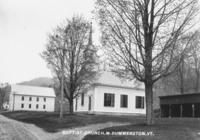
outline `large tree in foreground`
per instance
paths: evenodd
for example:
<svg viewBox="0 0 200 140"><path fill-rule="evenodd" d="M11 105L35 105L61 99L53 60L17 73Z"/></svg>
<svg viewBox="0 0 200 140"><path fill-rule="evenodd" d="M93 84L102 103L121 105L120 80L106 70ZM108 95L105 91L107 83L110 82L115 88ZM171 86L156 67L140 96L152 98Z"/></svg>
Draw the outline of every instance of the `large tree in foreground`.
<svg viewBox="0 0 200 140"><path fill-rule="evenodd" d="M46 46L46 50L42 53L42 57L45 59L52 71L58 82L59 81L60 91L64 93L64 97L68 99L70 109L70 113L73 113L73 99L77 97L79 94L83 94L88 88L96 76L97 72L95 68L97 64L97 56L96 54L97 50L92 43L92 25L86 21L81 17L74 17L70 20L67 20L64 24L57 27L48 37L48 42Z"/></svg>
<svg viewBox="0 0 200 140"><path fill-rule="evenodd" d="M189 28L188 26L195 15L197 10L196 11L197 0L97 0L95 9L97 17L101 26L102 34L102 42L106 52L108 52L111 62L115 68L115 70L122 75L131 79L136 78L145 84L146 107L147 117L147 124L153 124L153 88L153 84L159 79L172 73L179 64L181 59L188 50L185 47L180 54L176 54L179 45L181 36Z"/></svg>

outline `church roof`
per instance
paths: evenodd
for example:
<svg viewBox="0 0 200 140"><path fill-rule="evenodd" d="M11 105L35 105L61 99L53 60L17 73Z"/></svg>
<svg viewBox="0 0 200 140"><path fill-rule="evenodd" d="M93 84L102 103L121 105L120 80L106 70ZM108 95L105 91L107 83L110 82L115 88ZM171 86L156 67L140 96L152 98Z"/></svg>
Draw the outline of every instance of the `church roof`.
<svg viewBox="0 0 200 140"><path fill-rule="evenodd" d="M127 88L139 90L144 90L144 84L140 82L132 81L124 79L121 79L114 74L114 73L106 71L103 71L102 73L101 71L95 83L95 85L109 86L123 88Z"/></svg>

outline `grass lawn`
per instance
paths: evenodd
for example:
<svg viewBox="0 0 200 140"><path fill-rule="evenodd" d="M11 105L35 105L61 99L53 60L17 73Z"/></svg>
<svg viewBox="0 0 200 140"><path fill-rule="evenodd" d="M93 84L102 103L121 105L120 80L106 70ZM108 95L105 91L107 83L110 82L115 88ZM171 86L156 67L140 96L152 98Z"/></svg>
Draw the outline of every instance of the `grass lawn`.
<svg viewBox="0 0 200 140"><path fill-rule="evenodd" d="M12 112L6 112L0 113L3 115L9 118L17 120L22 122L34 124L39 127L43 129L48 132L57 132L63 129L65 129L75 127L85 126L91 124L101 123L112 122L132 122L134 123L139 122L143 123L145 119L144 117L126 116L119 116L99 115L80 114L68 115L70 114L65 114L63 119L61 122L59 119L59 113L39 112L19 111L16 111Z"/></svg>
<svg viewBox="0 0 200 140"><path fill-rule="evenodd" d="M84 140L198 140L200 139L200 135L196 134L200 131L200 118L174 118L170 119L166 118L161 118L163 119L157 119L155 120L156 124L152 126L148 126L143 123L138 122L137 124L133 125L122 126L116 127L107 128L99 131L104 133L109 132L111 133L114 132L126 131L131 132L153 132L154 135L150 136L139 136L123 135L125 136L115 135L88 135L84 137Z"/></svg>
<svg viewBox="0 0 200 140"><path fill-rule="evenodd" d="M28 123L32 123L48 132L57 132L64 129L75 127L86 126L91 124L111 122L128 122L132 124L132 125L113 127L100 130L100 132L121 132L119 131L128 132L152 132L154 136L140 136L122 135L124 136L116 135L108 135L110 136L104 135L88 135L84 137L84 140L135 140L133 139L140 140L200 140L200 135L197 135L198 132L200 132L200 118L170 118L172 119L167 118L155 119L155 125L151 126L145 125L145 117L127 116L120 116L98 115L76 114L73 115L65 114L63 120L59 121L59 113L37 112L28 112L16 111L14 112L6 112L0 113L9 118Z"/></svg>

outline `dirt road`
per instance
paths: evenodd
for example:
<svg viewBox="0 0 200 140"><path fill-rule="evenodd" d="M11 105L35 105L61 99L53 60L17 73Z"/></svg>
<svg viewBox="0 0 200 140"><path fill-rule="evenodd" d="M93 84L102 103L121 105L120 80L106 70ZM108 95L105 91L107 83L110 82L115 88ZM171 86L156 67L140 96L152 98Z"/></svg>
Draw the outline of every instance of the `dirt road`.
<svg viewBox="0 0 200 140"><path fill-rule="evenodd" d="M15 121L13 121L1 115L0 116L0 140L37 140L37 139L32 133L28 132L24 126L22 124Z"/></svg>

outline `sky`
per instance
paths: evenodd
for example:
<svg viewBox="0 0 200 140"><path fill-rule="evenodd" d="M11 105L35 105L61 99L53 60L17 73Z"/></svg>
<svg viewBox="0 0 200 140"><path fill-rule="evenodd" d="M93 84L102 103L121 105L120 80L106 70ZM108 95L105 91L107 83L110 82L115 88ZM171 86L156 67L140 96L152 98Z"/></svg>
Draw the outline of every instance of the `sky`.
<svg viewBox="0 0 200 140"><path fill-rule="evenodd" d="M41 58L40 53L45 49L45 45L47 42L47 34L51 32L56 26L63 22L66 18L70 18L74 15L82 15L87 19L94 22L91 12L94 6L94 0L0 0L0 82L8 82L12 84L33 79L39 77L51 77L51 73L47 66L45 61ZM94 34L96 32L94 28Z"/></svg>
<svg viewBox="0 0 200 140"><path fill-rule="evenodd" d="M8 82L12 84L33 79L39 77L51 77L51 73L47 66L46 62L40 56L41 52L45 49L45 45L47 42L47 34L51 32L56 26L63 22L66 18L70 18L75 15L82 15L88 20L93 22L93 26L94 36L93 35L94 42L98 44L99 37L99 33L97 25L93 17L94 15L90 12L95 9L93 9L95 0L0 0L0 82Z"/></svg>

